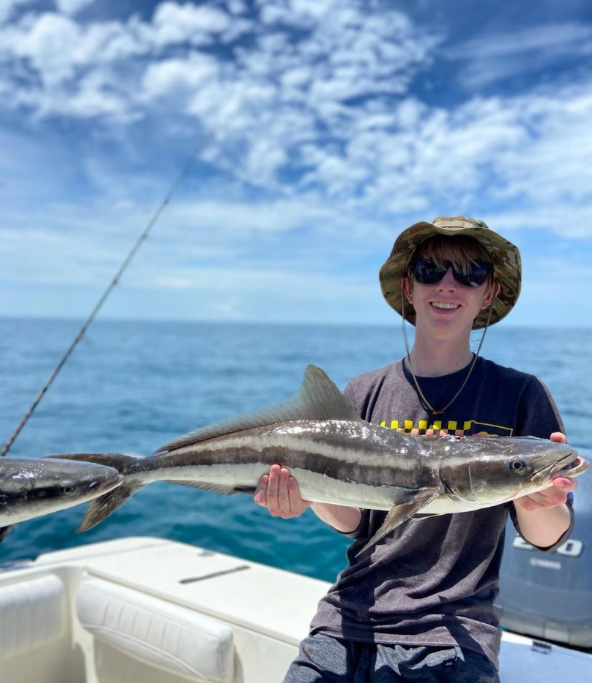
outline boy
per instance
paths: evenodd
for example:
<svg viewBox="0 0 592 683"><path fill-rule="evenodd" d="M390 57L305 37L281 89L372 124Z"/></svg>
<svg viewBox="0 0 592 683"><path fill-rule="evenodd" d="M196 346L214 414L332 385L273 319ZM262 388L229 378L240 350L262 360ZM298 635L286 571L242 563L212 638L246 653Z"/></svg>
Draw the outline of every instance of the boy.
<svg viewBox="0 0 592 683"><path fill-rule="evenodd" d="M550 488L507 505L477 511L408 521L383 538L371 552L355 555L381 524L387 513L302 501L295 479L278 463L260 481L254 496L256 502L267 507L272 515L295 517L309 507L327 523L356 540L347 553L349 562L320 604L309 633L285 679L285 683L399 681L497 682L500 634L493 607L498 585L504 531L508 512L525 540L542 549L552 549L565 540L574 522L569 498L576 483L561 477ZM351 380L344 393L364 420L415 433L504 436L530 435L565 442L561 419L547 390L537 378L492 363L469 351L470 329L486 328L502 319L513 308L520 291L521 271L519 250L480 221L464 217L444 218L414 224L400 235L379 274L385 300L416 328L415 345L403 360Z"/></svg>

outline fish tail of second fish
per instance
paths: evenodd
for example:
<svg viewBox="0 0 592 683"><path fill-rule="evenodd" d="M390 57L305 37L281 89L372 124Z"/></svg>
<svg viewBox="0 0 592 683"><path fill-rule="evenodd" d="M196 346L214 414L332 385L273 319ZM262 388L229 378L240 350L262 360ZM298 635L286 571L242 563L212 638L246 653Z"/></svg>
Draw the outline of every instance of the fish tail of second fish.
<svg viewBox="0 0 592 683"><path fill-rule="evenodd" d="M83 519L76 531L83 532L89 530L111 514L130 497L141 488L144 484L132 484L125 480L119 487L89 502ZM46 457L64 460L74 460L99 464L115 468L123 475L129 475L143 459L143 456L114 453L76 453L72 454L53 454Z"/></svg>

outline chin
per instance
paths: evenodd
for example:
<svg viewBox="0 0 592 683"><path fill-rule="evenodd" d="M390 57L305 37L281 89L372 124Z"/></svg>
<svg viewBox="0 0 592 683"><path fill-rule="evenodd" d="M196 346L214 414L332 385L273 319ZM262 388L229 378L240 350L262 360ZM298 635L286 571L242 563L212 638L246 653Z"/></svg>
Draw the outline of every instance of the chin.
<svg viewBox="0 0 592 683"><path fill-rule="evenodd" d="M420 328L443 339L457 337L461 334L466 334L471 332L474 319L464 320L455 316L436 318L432 317L421 324L418 320L417 325L418 329Z"/></svg>

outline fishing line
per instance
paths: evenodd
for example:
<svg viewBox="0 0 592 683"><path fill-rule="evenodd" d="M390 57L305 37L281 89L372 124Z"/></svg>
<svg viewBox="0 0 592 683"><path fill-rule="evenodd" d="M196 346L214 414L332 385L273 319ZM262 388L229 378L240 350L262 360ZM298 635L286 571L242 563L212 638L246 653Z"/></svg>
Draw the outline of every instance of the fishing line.
<svg viewBox="0 0 592 683"><path fill-rule="evenodd" d="M163 200L147 224L142 233L126 257L113 278L63 356L30 407L25 413L17 427L0 452L0 456L5 456L43 398L57 376L84 335L113 289L117 284L142 244L147 238L150 232L170 202L173 196L191 172L201 145L196 145L190 157L173 182Z"/></svg>

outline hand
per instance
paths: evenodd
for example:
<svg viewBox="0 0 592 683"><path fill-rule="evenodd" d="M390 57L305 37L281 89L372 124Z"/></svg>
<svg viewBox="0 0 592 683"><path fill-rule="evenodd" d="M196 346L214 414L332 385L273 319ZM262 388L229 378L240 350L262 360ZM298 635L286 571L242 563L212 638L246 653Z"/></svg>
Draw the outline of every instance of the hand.
<svg viewBox="0 0 592 683"><path fill-rule="evenodd" d="M290 474L288 469L277 464L273 464L270 469L269 473L262 476L259 481L253 497L256 503L267 508L272 516L279 516L285 519L301 515L312 503L301 498L297 482Z"/></svg>
<svg viewBox="0 0 592 683"><path fill-rule="evenodd" d="M552 486L529 496L525 496L515 500L514 504L530 512L534 512L538 510L548 509L566 504L568 493L574 491L577 487L577 481L564 477L553 478ZM559 443L566 443L567 439L565 435L560 432L555 432L550 435L550 440Z"/></svg>

